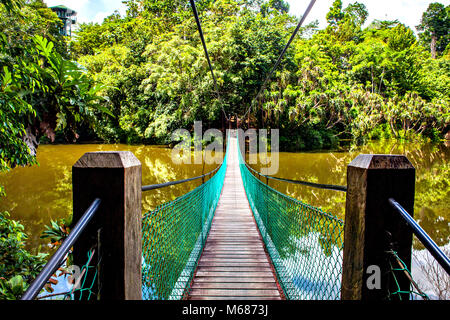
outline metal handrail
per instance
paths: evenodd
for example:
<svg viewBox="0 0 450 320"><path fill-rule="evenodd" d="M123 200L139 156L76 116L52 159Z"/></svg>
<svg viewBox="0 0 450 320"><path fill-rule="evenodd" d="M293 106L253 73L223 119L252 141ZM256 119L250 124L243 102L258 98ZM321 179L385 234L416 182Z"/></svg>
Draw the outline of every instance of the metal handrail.
<svg viewBox="0 0 450 320"><path fill-rule="evenodd" d="M389 198L389 203L400 213L401 217L403 217L407 224L411 227L413 232L420 241L436 260L446 272L450 275L450 260L444 253L437 245L422 228L410 215L397 201L392 198Z"/></svg>
<svg viewBox="0 0 450 320"><path fill-rule="evenodd" d="M82 216L70 233L44 267L40 273L32 283L21 298L21 300L33 300L38 294L51 277L62 264L66 255L84 230L95 214L101 202L101 199L96 198Z"/></svg>
<svg viewBox="0 0 450 320"><path fill-rule="evenodd" d="M142 191L147 191L161 188L174 185L183 183L203 178L216 172L220 167L220 164L218 167L211 171L207 173L200 176L190 178L181 180L174 181L158 184L148 185L142 186Z"/></svg>
<svg viewBox="0 0 450 320"><path fill-rule="evenodd" d="M245 162L244 162L247 167L248 168L260 176L262 176L268 179L276 180L295 184L299 184L321 189L325 189L337 191L347 192L347 187L345 186L326 184L321 184L304 181L298 180L294 180L265 175L259 172L252 168Z"/></svg>

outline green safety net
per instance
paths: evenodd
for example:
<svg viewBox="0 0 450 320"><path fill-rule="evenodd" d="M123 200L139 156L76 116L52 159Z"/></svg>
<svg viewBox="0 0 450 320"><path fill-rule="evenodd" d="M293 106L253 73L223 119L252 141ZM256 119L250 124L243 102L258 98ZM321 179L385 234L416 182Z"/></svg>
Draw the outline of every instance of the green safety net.
<svg viewBox="0 0 450 320"><path fill-rule="evenodd" d="M142 280L142 294L144 300L178 300L184 298L189 291L192 278L208 235L215 210L220 197L226 171L228 151L226 152L223 162L214 176L209 180L188 193L172 201L159 205L156 209L145 214L143 219Z"/></svg>
<svg viewBox="0 0 450 320"><path fill-rule="evenodd" d="M97 279L99 263L100 263L100 258L94 258L96 248L93 248L87 252L87 262L80 268L78 277L74 277L72 285L67 284L64 288L70 290L62 290L57 287L56 289L61 292L54 293L43 291L35 298L38 300L96 300L98 297L97 293L98 291L98 284ZM65 270L70 266L67 266L68 256L72 253L68 253L62 267L60 269L60 275L57 271L52 279L56 281L58 286L64 286L62 282L68 282L68 275L76 275L73 270L69 271ZM56 286L53 283L51 287Z"/></svg>
<svg viewBox="0 0 450 320"><path fill-rule="evenodd" d="M314 207L292 198L279 192L262 182L249 171L240 152L238 152L240 169L243 182L248 199L260 232L276 272L278 280L287 299L322 300L329 300L340 299L341 275L342 271L343 227L343 221Z"/></svg>
<svg viewBox="0 0 450 320"><path fill-rule="evenodd" d="M418 285L414 280L410 271L404 261L399 257L397 251L392 250L388 252L389 256L389 260L390 272L394 285L395 290L388 292L387 300L402 300L405 296L412 300L422 299L423 300L430 300L429 296L420 289ZM409 286L408 290L402 289L399 283L399 277L406 277L407 281L409 282Z"/></svg>

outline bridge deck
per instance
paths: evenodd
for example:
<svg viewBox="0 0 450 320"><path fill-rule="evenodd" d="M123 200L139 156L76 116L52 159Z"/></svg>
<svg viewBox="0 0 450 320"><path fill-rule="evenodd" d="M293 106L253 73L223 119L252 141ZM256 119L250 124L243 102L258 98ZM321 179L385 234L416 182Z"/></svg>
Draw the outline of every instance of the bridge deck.
<svg viewBox="0 0 450 320"><path fill-rule="evenodd" d="M227 169L221 196L212 223L211 229L194 278L190 293L190 299L207 300L233 299L270 300L280 300L281 296L276 283L275 277L264 249L264 245L256 226L245 192L240 173L237 150L237 142L235 137L231 137L230 142Z"/></svg>

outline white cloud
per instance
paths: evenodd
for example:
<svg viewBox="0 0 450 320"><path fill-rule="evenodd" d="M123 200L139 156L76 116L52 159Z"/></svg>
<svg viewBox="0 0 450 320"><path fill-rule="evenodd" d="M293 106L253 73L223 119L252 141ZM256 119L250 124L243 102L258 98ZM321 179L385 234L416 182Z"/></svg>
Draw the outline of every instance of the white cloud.
<svg viewBox="0 0 450 320"><path fill-rule="evenodd" d="M429 4L437 1L446 5L450 5L450 0L376 0L378 1L370 0L343 0L343 5L344 9L349 3L359 2L365 4L369 12L368 24L369 23L376 19L385 20L393 20L397 19L401 22L410 27L414 31L416 31L415 27L419 24L423 13L428 7ZM335 0L317 0L305 23L306 24L315 20L319 21L321 27L326 27L326 15ZM286 0L290 5L290 13L300 17L303 14L310 1L308 0Z"/></svg>
<svg viewBox="0 0 450 320"><path fill-rule="evenodd" d="M98 12L94 17L92 20L92 22L101 24L103 22L104 18L105 18L111 14L111 12Z"/></svg>

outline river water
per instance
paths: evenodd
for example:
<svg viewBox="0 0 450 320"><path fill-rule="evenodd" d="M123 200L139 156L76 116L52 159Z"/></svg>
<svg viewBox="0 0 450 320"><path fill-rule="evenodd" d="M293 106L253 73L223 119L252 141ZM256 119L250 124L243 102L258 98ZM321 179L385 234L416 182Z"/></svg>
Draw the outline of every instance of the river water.
<svg viewBox="0 0 450 320"><path fill-rule="evenodd" d="M123 150L132 151L142 163L143 184L154 184L197 176L215 169L216 164L204 165L200 164L178 165L171 161L171 149L159 146L111 144L79 144L77 145L41 145L38 149L37 159L40 165L28 167L19 167L0 175L0 185L5 186L6 196L0 199L0 210L10 212L12 218L20 221L25 227L25 231L29 236L27 249L46 251L47 240L39 238L45 226L52 220L70 216L72 210L71 167L85 152ZM400 143L393 141L377 141L361 147L343 147L333 151L289 153L283 152L279 153L279 170L276 177L327 184L346 185L346 166L360 153L395 154L405 154L416 168L416 189L414 217L439 246L448 246L450 239L450 204L449 200L450 180L450 146L444 144L416 143ZM281 192L344 219L345 203L345 193L317 189L271 180L270 185ZM144 193L142 207L143 212L153 209L158 205L182 195L200 184L201 180L177 185ZM417 252L421 252L422 246L415 239L414 246ZM260 168L259 164L252 166L256 169Z"/></svg>

